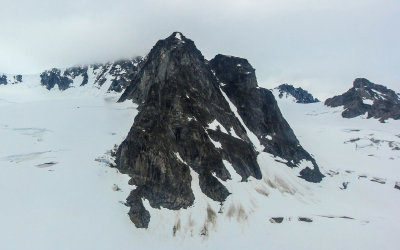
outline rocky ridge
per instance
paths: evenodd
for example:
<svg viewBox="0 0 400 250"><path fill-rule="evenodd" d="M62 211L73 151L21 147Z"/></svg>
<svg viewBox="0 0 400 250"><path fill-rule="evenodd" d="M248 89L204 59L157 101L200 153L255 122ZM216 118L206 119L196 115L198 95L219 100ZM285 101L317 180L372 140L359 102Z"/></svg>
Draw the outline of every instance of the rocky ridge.
<svg viewBox="0 0 400 250"><path fill-rule="evenodd" d="M382 122L390 118L397 120L400 119L400 97L398 93L381 85L375 84L364 78L357 78L353 83L353 87L343 94L330 98L325 101L325 105L332 107L336 107L343 106L344 110L341 115L345 118L353 118L362 115L367 114L367 118L375 118Z"/></svg>
<svg viewBox="0 0 400 250"><path fill-rule="evenodd" d="M145 209L142 200L147 199L151 207L158 208L162 207L175 210L192 206L195 198L191 187L192 177L198 176L201 191L210 198L222 203L230 194L223 183L232 177L225 164L230 164L245 182L250 176L260 180L262 176L257 160L257 152L264 151L281 158L290 167L298 167L303 160L311 163L299 172L301 177L310 182L319 182L323 177L314 159L302 148L290 127L283 117L271 92L258 87L255 72L246 59L218 55L208 63L192 41L176 31L167 39L158 41L143 62L140 69L121 96L120 101L130 100L139 105L139 112L129 133L116 152L116 167L123 173L129 174L131 184L136 186L127 199L127 204L130 208L129 217L137 227L147 227L150 220L150 213Z"/></svg>
<svg viewBox="0 0 400 250"><path fill-rule="evenodd" d="M122 92L126 87L132 78L134 77L138 70L138 66L142 58L138 57L132 60L120 60L112 63L100 64L95 64L87 66L81 66L73 67L62 70L55 68L46 71L40 74L41 84L49 90L53 88L57 85L59 90L65 90L71 87L83 86L89 83L89 77L91 77L93 85L101 87L108 79L111 83L107 91Z"/></svg>
<svg viewBox="0 0 400 250"><path fill-rule="evenodd" d="M103 64L95 64L84 66L77 66L64 69L53 68L40 73L40 84L49 90L56 88L62 91L66 90L70 88L85 86L85 85L90 84L100 89L106 82L108 91L122 92L126 87L138 71L142 59L140 56L133 59L120 60ZM0 75L0 85L15 84L23 83L25 77L22 75L8 76L10 75Z"/></svg>
<svg viewBox="0 0 400 250"><path fill-rule="evenodd" d="M291 96L295 99L297 103L313 103L320 102L318 99L313 97L309 92L305 90L300 87L299 88L295 88L294 86L287 84L282 84L275 88L279 91L279 98Z"/></svg>

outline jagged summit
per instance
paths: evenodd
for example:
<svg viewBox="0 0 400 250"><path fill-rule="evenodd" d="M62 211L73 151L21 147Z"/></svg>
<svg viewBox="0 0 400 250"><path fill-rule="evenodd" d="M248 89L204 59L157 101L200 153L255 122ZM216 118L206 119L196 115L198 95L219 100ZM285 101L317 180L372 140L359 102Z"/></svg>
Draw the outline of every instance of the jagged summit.
<svg viewBox="0 0 400 250"><path fill-rule="evenodd" d="M275 88L279 91L279 98L288 97L290 96L294 98L297 103L315 103L320 101L318 99L313 97L309 92L305 90L300 87L296 88L292 85L286 84L282 84Z"/></svg>
<svg viewBox="0 0 400 250"><path fill-rule="evenodd" d="M303 159L310 162L300 173L301 177L312 182L319 182L323 178L314 160L300 145L293 132L282 116L271 92L257 86L255 71L245 59L218 55L208 63L193 42L177 31L170 36L157 42L144 61L138 73L121 96L120 101L129 99L138 104L140 110L128 135L117 151L117 168L123 173L129 174L131 178L130 183L136 186L127 199L127 203L131 208L129 214L131 219L137 227L147 227L151 216L142 203L142 198L147 199L152 207L174 209L185 208L192 205L195 199L192 189L192 178L198 178L201 191L214 201L223 202L231 194L224 182L232 178L228 168L229 164L244 182L250 177L257 179L262 178L257 156L262 151L281 157L289 167L297 167Z"/></svg>
<svg viewBox="0 0 400 250"><path fill-rule="evenodd" d="M344 106L344 110L342 116L346 118L351 118L362 115L367 113L367 119L372 117L378 119L382 122L390 118L397 120L400 119L400 97L396 92L381 85L375 84L364 78L356 78L353 83L353 87L343 94L330 98L325 101L325 105L332 107Z"/></svg>
<svg viewBox="0 0 400 250"><path fill-rule="evenodd" d="M204 58L201 53L196 47L193 41L187 38L179 32L174 32L167 38L163 40L159 40L154 46L150 52L145 58L142 64L142 68L134 78L132 82L123 93L119 101L124 101L127 99L132 99L135 103L139 104L146 99L149 89L155 84L159 84L166 79L170 79L170 76L175 75L180 71L181 71L180 66L189 67L192 62L204 62ZM155 71L159 74L155 76L150 75ZM163 68L158 68L160 64Z"/></svg>

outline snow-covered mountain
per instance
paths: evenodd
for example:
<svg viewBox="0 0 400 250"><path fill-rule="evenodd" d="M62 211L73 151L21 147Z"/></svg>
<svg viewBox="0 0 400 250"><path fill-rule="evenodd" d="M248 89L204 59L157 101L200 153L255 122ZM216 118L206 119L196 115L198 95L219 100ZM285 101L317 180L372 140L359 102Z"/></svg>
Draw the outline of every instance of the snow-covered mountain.
<svg viewBox="0 0 400 250"><path fill-rule="evenodd" d="M317 164L310 154L303 149L290 127L282 116L271 91L258 87L254 69L245 59L228 56L218 55L208 63L191 40L178 33L173 33L170 37L157 43L150 52L140 71L122 95L121 102L131 98L141 109L126 139L117 150L117 167L121 172L129 174L132 178L130 182L136 186L129 197L127 203L131 208L129 215L137 227L148 227L151 215L142 203L142 198L146 199L154 209L162 207L175 210L191 207L196 199L192 179L198 179L202 199L209 199L215 202L223 203L233 191L228 189L224 183L232 179L232 175L239 175L243 183L252 177L259 183L263 176L256 156L262 151L277 157L285 164L294 169L293 174L311 182L320 182L323 176L320 172Z"/></svg>
<svg viewBox="0 0 400 250"><path fill-rule="evenodd" d="M279 93L258 87L254 69L245 59L220 55L209 61L205 60L192 42L180 33L175 33L168 38L160 41L140 64L135 75L127 77L125 92L110 91L110 77L103 85L96 84L88 72L88 84L80 86L85 77L81 73L64 91L60 79L49 91L40 76L22 76L22 83L0 85L0 196L0 233L4 249L218 249L222 248L239 249L396 249L400 221L397 208L400 203L400 171L398 167L400 159L400 121L389 119L384 123L360 116L352 119L342 119L343 107L330 108L321 103L298 104L289 98L279 98ZM60 70L54 79L77 74Z"/></svg>
<svg viewBox="0 0 400 250"><path fill-rule="evenodd" d="M21 84L33 81L33 85L37 85L38 82L49 90L56 89L63 91L72 88L83 87L87 85L91 87L99 88L104 88L108 91L122 92L137 73L139 65L142 60L142 57L137 57L131 60L120 60L113 62L102 64L96 64L84 66L78 66L62 69L54 68L43 72L37 75L30 75L26 76L20 75L14 75L0 74L0 85Z"/></svg>
<svg viewBox="0 0 400 250"><path fill-rule="evenodd" d="M345 110L343 111L342 116L346 118L351 118L366 114L368 118L372 117L378 119L382 122L390 118L398 120L400 119L400 95L394 91L385 87L385 86L372 83L366 79L362 78L358 78L353 82L353 87L343 94L330 98L325 101L325 105L333 107L343 106Z"/></svg>

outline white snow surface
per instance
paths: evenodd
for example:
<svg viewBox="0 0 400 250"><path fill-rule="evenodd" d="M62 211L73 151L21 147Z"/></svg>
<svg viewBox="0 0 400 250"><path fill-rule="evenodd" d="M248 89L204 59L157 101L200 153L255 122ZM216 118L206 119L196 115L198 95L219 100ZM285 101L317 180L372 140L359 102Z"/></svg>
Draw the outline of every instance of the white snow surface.
<svg viewBox="0 0 400 250"><path fill-rule="evenodd" d="M181 33L177 32L175 36L178 40L182 40L182 38Z"/></svg>
<svg viewBox="0 0 400 250"><path fill-rule="evenodd" d="M400 181L400 150L393 150L400 142L400 122L391 120L384 124L372 119L343 119L340 114L342 110L324 107L322 103L300 105L284 99L278 99L279 106L304 148L313 155L326 176L320 184L309 183L297 177L298 169L289 168L267 153L259 153L258 160L263 176L260 181L251 177L244 183L228 161L223 162L233 179L222 183L232 193L222 205L206 197L200 190L198 174L191 169L192 187L196 200L192 207L175 211L151 208L148 201L144 200L145 207L150 211L151 219L148 229L136 229L127 215L129 208L122 204L134 186L128 186L129 177L120 173L106 164L114 159L107 152L126 137L137 113L136 106L130 102L116 103L119 94L107 93L108 85L99 89L90 87L74 88L63 92L56 90L48 91L37 83L38 79L33 77L28 84L0 86L0 197L0 232L3 249L38 249L43 250L70 249L244 249L398 249L400 191L394 188L395 183ZM283 223L270 223L271 217L283 217ZM298 217L312 218L312 223L298 221ZM243 124L234 106L225 95L235 114ZM251 140L255 140L248 129L244 126ZM370 180L385 180L384 185ZM114 184L119 187L121 191L113 191ZM344 182L348 183L346 189L341 189Z"/></svg>
<svg viewBox="0 0 400 250"><path fill-rule="evenodd" d="M219 121L215 119L214 121L209 124L208 123L208 128L212 130L218 130L218 129L222 132L228 134L228 133L224 126L219 122L217 122Z"/></svg>
<svg viewBox="0 0 400 250"><path fill-rule="evenodd" d="M374 101L370 99L363 99L363 102L364 104L373 105Z"/></svg>
<svg viewBox="0 0 400 250"><path fill-rule="evenodd" d="M228 103L230 107L231 110L239 120L244 128L245 128L247 135L252 143L256 148L257 151L262 152L264 149L264 147L260 142L256 135L250 130L247 127L243 121L237 110L236 106L231 102L229 98L226 94L221 88L220 90L223 95L225 99ZM236 136L237 138L237 135Z"/></svg>

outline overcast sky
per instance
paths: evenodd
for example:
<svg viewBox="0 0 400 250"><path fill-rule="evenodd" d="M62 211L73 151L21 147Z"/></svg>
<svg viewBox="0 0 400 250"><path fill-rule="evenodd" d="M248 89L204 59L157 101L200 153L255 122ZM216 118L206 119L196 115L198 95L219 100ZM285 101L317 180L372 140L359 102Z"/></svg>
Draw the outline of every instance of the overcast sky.
<svg viewBox="0 0 400 250"><path fill-rule="evenodd" d="M281 83L289 83L306 88L321 98L340 93L349 88L356 77L365 77L376 83L384 84L400 92L400 0L392 0L221 0L167 0L68 0L0 0L0 72L9 73L36 73L52 67L62 67L106 61L146 54L158 39L164 38L174 31L180 31L195 42L206 58L210 59L218 53L238 56L247 58L256 70L260 85L267 87L274 87Z"/></svg>

